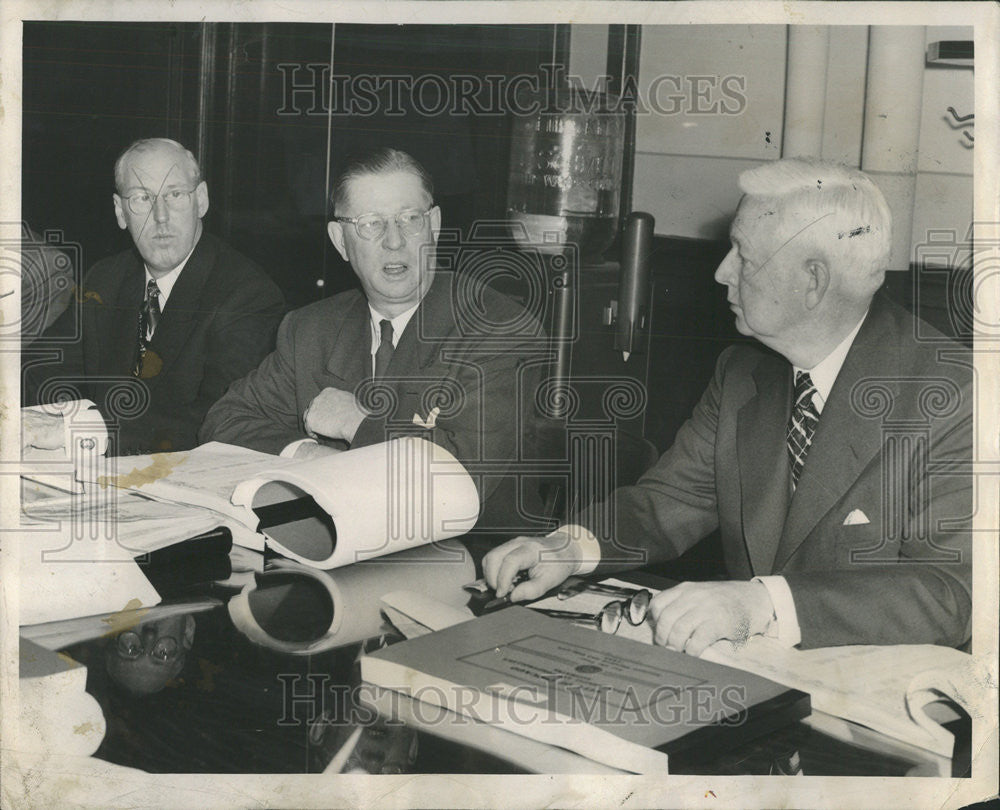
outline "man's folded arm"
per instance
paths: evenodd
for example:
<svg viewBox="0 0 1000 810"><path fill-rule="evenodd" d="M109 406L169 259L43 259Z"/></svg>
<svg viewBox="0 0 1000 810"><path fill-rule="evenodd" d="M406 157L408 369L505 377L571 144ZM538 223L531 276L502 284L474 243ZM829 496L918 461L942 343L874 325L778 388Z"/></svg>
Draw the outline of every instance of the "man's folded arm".
<svg viewBox="0 0 1000 810"><path fill-rule="evenodd" d="M538 345L526 342L520 346L462 352L462 361L455 364L456 372L454 380L460 393L457 405L453 410L450 403L443 403L440 413L399 414L403 424L396 426L379 416L367 416L355 433L352 448L384 441L390 433L401 431L427 439L448 450L475 475L477 462L492 468L492 474L482 476L480 496L483 500L491 495L502 479L501 468L509 468L520 458L522 437L534 434L534 415L524 404L523 389L534 386L538 376L532 371L521 375L523 362ZM414 424L411 416L416 416L423 422L433 422L430 427Z"/></svg>

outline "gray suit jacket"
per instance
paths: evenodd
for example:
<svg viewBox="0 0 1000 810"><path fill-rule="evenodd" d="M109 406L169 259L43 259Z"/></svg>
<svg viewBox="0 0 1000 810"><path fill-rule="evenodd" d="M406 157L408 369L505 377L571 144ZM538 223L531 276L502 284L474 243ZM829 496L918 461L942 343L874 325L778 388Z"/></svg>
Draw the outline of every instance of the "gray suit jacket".
<svg viewBox="0 0 1000 810"><path fill-rule="evenodd" d="M972 353L937 333L934 341L917 341L913 316L880 295L874 300L825 405L798 487L792 492L784 434L791 408L792 370L785 358L755 347L737 346L723 351L708 389L671 447L637 485L614 492L613 531L609 531L607 503L577 516L602 540L602 572L673 558L719 528L727 572L735 580L770 574L782 574L791 587L805 647L847 644L935 643L957 646L969 639L971 607L972 423Z"/></svg>
<svg viewBox="0 0 1000 810"><path fill-rule="evenodd" d="M350 446L369 446L403 434L417 435L442 445L464 464L476 482L484 507L476 529L505 537L536 528L542 519L537 477L518 475L535 455L536 414L533 399L548 345L540 324L512 300L487 288L474 291L455 287L452 275L440 272L398 342L386 378L372 388L370 309L361 291L349 291L290 313L279 328L276 350L246 377L236 382L208 414L199 438L203 441L217 440L277 454L289 443L306 437L302 414L315 396L327 386L354 392L373 414L362 422ZM434 406L441 410L432 431L413 425L414 414L425 420ZM481 307L474 312L462 304L473 301Z"/></svg>

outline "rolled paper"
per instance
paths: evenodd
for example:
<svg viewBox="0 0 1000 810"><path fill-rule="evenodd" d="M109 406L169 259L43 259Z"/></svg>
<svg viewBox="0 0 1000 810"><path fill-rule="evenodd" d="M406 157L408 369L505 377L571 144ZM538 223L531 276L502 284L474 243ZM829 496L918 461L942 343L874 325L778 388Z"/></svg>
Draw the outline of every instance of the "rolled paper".
<svg viewBox="0 0 1000 810"><path fill-rule="evenodd" d="M386 630L380 599L386 594L403 589L418 589L445 604L461 609L469 597L462 587L475 577L474 564L468 551L458 541L445 541L333 570L322 570L290 560L272 560L269 569L261 573L228 603L229 614L235 626L254 642L286 654L307 655L349 644L378 635Z"/></svg>
<svg viewBox="0 0 1000 810"><path fill-rule="evenodd" d="M232 503L254 511L270 546L288 558L310 566L332 569L460 535L472 529L479 515L479 499L475 484L460 462L442 447L418 437L405 437L374 445L305 461L239 483L232 494Z"/></svg>

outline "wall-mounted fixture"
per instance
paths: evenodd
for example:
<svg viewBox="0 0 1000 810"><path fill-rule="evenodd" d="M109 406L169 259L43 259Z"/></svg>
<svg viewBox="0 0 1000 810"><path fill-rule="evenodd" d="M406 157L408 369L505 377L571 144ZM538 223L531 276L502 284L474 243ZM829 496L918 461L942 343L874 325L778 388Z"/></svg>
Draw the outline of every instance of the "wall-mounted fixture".
<svg viewBox="0 0 1000 810"><path fill-rule="evenodd" d="M927 47L926 61L928 65L936 65L973 68L974 44L973 40L948 40L930 43Z"/></svg>
<svg viewBox="0 0 1000 810"><path fill-rule="evenodd" d="M961 115L956 111L954 107L948 106L947 110L951 115L954 121L961 126L973 126L972 121L974 120L975 114ZM967 130L963 130L963 135L967 138L970 143L974 143L974 135Z"/></svg>

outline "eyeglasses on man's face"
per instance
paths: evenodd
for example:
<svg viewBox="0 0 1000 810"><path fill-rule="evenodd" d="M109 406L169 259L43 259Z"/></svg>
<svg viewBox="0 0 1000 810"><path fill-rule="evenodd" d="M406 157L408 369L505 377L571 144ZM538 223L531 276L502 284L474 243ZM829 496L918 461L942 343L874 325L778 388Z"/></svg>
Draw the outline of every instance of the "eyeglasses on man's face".
<svg viewBox="0 0 1000 810"><path fill-rule="evenodd" d="M123 657L131 660L135 660L143 656L146 652L141 638L137 632L127 631L120 634L117 639L117 651ZM158 662L165 663L175 660L180 652L180 647L176 639L172 637L159 637L148 652L150 657Z"/></svg>
<svg viewBox="0 0 1000 810"><path fill-rule="evenodd" d="M141 191L131 195L122 197L126 202L129 210L133 215L140 216L148 214L152 209L155 201L158 197L163 200L167 208L172 211L182 211L187 210L191 202L191 196L197 189L193 188L188 190L174 189L158 194L154 194L148 191Z"/></svg>
<svg viewBox="0 0 1000 810"><path fill-rule="evenodd" d="M368 241L379 239L385 232L388 226L388 218L376 213L367 213L353 218L349 217L333 216L335 221L343 223L353 224L359 237ZM426 217L433 207L426 210L410 209L403 210L392 217L401 233L406 236L413 237L421 235L424 229Z"/></svg>

